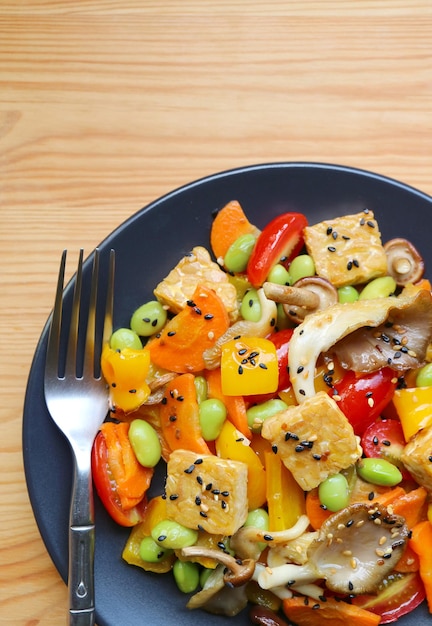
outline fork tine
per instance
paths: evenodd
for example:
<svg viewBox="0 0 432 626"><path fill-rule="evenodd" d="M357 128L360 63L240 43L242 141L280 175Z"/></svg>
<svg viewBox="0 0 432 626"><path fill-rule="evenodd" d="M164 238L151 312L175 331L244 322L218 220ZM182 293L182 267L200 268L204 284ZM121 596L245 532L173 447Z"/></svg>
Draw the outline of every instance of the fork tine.
<svg viewBox="0 0 432 626"><path fill-rule="evenodd" d="M112 248L110 251L109 263L109 267L108 284L106 305L104 322L103 335L103 344L107 343L112 333L113 325L113 314L114 292L114 285L115 263L115 252Z"/></svg>
<svg viewBox="0 0 432 626"><path fill-rule="evenodd" d="M84 356L83 373L83 377L93 377L95 373L95 352L96 330L96 313L98 284L100 251L96 247L94 254L91 281L91 285L86 335Z"/></svg>
<svg viewBox="0 0 432 626"><path fill-rule="evenodd" d="M80 316L82 281L83 249L80 249L78 263L75 280L74 288L72 309L67 350L66 369L65 374L76 374L77 370L77 355L78 337Z"/></svg>
<svg viewBox="0 0 432 626"><path fill-rule="evenodd" d="M64 279L66 262L67 250L65 249L62 253L58 276L55 299L48 339L47 355L46 359L47 367L53 374L58 375L59 361L60 334L62 318L63 292Z"/></svg>

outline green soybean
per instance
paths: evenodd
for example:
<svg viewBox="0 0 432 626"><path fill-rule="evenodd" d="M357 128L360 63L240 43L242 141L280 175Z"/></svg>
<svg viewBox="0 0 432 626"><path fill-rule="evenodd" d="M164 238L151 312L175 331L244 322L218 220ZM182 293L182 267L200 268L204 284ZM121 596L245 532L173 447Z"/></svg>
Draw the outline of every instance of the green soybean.
<svg viewBox="0 0 432 626"><path fill-rule="evenodd" d="M261 508L257 508L249 512L244 525L245 526L257 528L261 530L269 530L269 514L265 509Z"/></svg>
<svg viewBox="0 0 432 626"><path fill-rule="evenodd" d="M318 492L320 502L322 506L326 507L329 511L334 512L338 511L348 506L350 498L348 482L344 475L340 474L335 474L330 476L319 485Z"/></svg>
<svg viewBox="0 0 432 626"><path fill-rule="evenodd" d="M200 572L198 564L193 562L177 560L174 564L173 569L173 575L178 588L182 593L193 593L198 588L200 581Z"/></svg>
<svg viewBox="0 0 432 626"><path fill-rule="evenodd" d="M240 312L243 318L248 321L255 322L259 321L261 318L261 306L260 301L258 295L257 289L253 288L249 288L246 292L242 299L240 310Z"/></svg>
<svg viewBox="0 0 432 626"><path fill-rule="evenodd" d="M131 422L128 433L129 440L137 458L140 464L146 467L154 467L159 461L161 457L161 446L159 438L154 428L147 422L141 419L136 419Z"/></svg>
<svg viewBox="0 0 432 626"><path fill-rule="evenodd" d="M277 303L277 320L276 325L278 330L287 329L287 328L291 328L293 327L293 323L288 317L284 309L284 305L281 303Z"/></svg>
<svg viewBox="0 0 432 626"><path fill-rule="evenodd" d="M237 238L231 245L225 255L224 260L224 266L229 272L240 273L245 271L256 240L255 236L251 234L244 234Z"/></svg>
<svg viewBox="0 0 432 626"><path fill-rule="evenodd" d="M142 345L141 340L137 334L132 330L128 328L119 328L111 335L109 345L114 350L122 350L125 348L129 348L138 350L142 349Z"/></svg>
<svg viewBox="0 0 432 626"><path fill-rule="evenodd" d="M200 575L200 578L199 582L201 587L203 588L211 575L214 571L213 569L206 568L202 568Z"/></svg>
<svg viewBox="0 0 432 626"><path fill-rule="evenodd" d="M167 317L167 312L160 302L153 300L142 305L133 313L130 324L131 328L140 336L148 337L160 331L166 323Z"/></svg>
<svg viewBox="0 0 432 626"><path fill-rule="evenodd" d="M294 258L290 264L289 269L289 274L291 279L291 283L293 284L302 278L306 277L310 277L315 275L315 264L313 259L310 255L302 254Z"/></svg>
<svg viewBox="0 0 432 626"><path fill-rule="evenodd" d="M350 285L346 285L337 289L338 295L338 300L340 303L351 302L356 302L359 298L359 293L355 287Z"/></svg>
<svg viewBox="0 0 432 626"><path fill-rule="evenodd" d="M214 398L209 398L202 401L199 405L199 416L202 435L205 441L214 441L219 435L227 416L227 411L225 405L221 400Z"/></svg>
<svg viewBox="0 0 432 626"><path fill-rule="evenodd" d="M267 278L268 281L274 283L282 285L291 285L291 278L289 273L285 267L281 264L276 264L271 270Z"/></svg>
<svg viewBox="0 0 432 626"><path fill-rule="evenodd" d="M161 547L154 541L152 537L144 537L140 544L139 551L140 558L144 561L155 563L163 561L166 557L172 554L172 550L166 549Z"/></svg>
<svg viewBox="0 0 432 626"><path fill-rule="evenodd" d="M155 542L162 547L172 549L181 549L195 544L198 538L198 531L186 527L172 520L165 519L159 522L151 531L151 535Z"/></svg>
<svg viewBox="0 0 432 626"><path fill-rule="evenodd" d="M202 402L207 398L207 394L208 388L206 379L202 376L195 376L194 381L194 382L196 393L197 401L199 405Z"/></svg>
<svg viewBox="0 0 432 626"><path fill-rule="evenodd" d="M260 432L263 422L270 417L288 408L288 405L280 399L275 398L253 406L247 409L248 426L255 432Z"/></svg>
<svg viewBox="0 0 432 626"><path fill-rule="evenodd" d="M395 280L390 276L384 276L372 280L363 288L359 295L359 300L382 298L387 297L391 295L395 292L397 286Z"/></svg>
<svg viewBox="0 0 432 626"><path fill-rule="evenodd" d="M428 363L419 370L416 377L416 387L425 387L432 386L432 363Z"/></svg>
<svg viewBox="0 0 432 626"><path fill-rule="evenodd" d="M402 481L402 475L398 468L393 464L382 458L365 458L358 461L357 466L357 474L364 480L378 486L394 486L398 484Z"/></svg>

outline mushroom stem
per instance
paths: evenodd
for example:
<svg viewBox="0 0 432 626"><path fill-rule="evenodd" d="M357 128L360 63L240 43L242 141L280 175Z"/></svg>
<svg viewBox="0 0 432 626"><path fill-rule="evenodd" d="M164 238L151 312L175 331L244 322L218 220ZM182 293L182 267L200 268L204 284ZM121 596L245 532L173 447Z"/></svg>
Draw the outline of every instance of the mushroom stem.
<svg viewBox="0 0 432 626"><path fill-rule="evenodd" d="M310 561L306 564L302 566L289 563L273 568L268 567L261 571L258 577L258 583L262 589L269 589L287 584L291 586L300 583L311 583L315 581L319 578L319 574L314 566Z"/></svg>
<svg viewBox="0 0 432 626"><path fill-rule="evenodd" d="M185 558L196 557L204 557L213 559L224 565L228 570L224 575L224 582L235 587L243 585L251 579L253 575L255 567L255 561L251 559L239 560L228 554L219 550L203 548L202 546L193 546L181 549L181 553Z"/></svg>
<svg viewBox="0 0 432 626"><path fill-rule="evenodd" d="M267 282L263 284L264 292L267 298L280 303L294 305L306 308L307 309L314 309L318 308L320 300L318 295L303 287L295 287L276 284L276 283Z"/></svg>

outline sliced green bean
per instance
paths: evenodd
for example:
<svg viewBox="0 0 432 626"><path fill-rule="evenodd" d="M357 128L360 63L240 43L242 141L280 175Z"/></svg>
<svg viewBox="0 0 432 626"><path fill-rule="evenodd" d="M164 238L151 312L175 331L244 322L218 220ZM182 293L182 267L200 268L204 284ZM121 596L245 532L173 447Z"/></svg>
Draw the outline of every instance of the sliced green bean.
<svg viewBox="0 0 432 626"><path fill-rule="evenodd" d="M213 441L218 437L227 416L227 411L225 405L221 400L214 398L208 398L202 401L199 406L199 416L202 435L205 441Z"/></svg>
<svg viewBox="0 0 432 626"><path fill-rule="evenodd" d="M232 243L225 255L224 260L224 266L229 272L240 273L245 271L247 267L247 264L255 244L256 238L253 234L244 234L237 238L235 242Z"/></svg>
<svg viewBox="0 0 432 626"><path fill-rule="evenodd" d="M173 570L173 575L178 588L182 593L193 593L198 588L200 581L200 572L198 564L190 561L184 561L178 560L174 563Z"/></svg>
<svg viewBox="0 0 432 626"><path fill-rule="evenodd" d="M137 334L131 329L127 328L119 328L111 335L110 340L110 347L114 350L122 350L125 348L129 348L138 350L142 348L142 344L141 340Z"/></svg>
<svg viewBox="0 0 432 626"><path fill-rule="evenodd" d="M261 306L260 301L258 295L257 289L253 288L249 288L244 295L241 303L240 312L243 318L248 321L255 322L259 321L261 318Z"/></svg>
<svg viewBox="0 0 432 626"><path fill-rule="evenodd" d="M395 280L390 276L384 276L372 280L363 288L359 295L359 300L382 298L387 297L391 295L395 292L397 286Z"/></svg>
<svg viewBox="0 0 432 626"><path fill-rule="evenodd" d="M167 317L167 312L160 302L156 300L150 301L142 305L133 313L130 324L131 328L140 336L148 337L160 331L166 323Z"/></svg>
<svg viewBox="0 0 432 626"><path fill-rule="evenodd" d="M165 519L159 522L151 531L151 536L158 545L165 548L174 549L180 549L194 545L198 538L198 531L186 527L172 520Z"/></svg>
<svg viewBox="0 0 432 626"><path fill-rule="evenodd" d="M139 463L145 467L154 467L159 461L161 457L161 446L160 441L155 429L147 422L141 419L136 419L131 422L128 433L128 437Z"/></svg>

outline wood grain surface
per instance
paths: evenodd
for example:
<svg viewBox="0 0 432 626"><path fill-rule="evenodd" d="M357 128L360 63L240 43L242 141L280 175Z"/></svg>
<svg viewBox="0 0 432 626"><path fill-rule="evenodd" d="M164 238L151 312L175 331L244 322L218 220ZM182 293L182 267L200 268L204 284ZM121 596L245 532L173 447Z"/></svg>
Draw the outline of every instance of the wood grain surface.
<svg viewBox="0 0 432 626"><path fill-rule="evenodd" d="M432 56L431 52L432 4L429 0L334 1L168 0L161 2L142 0L0 0L0 338L0 379L2 399L0 410L0 540L0 623L31 626L65 624L66 590L46 551L35 523L26 490L21 447L22 412L26 381L36 344L51 307L60 250L84 247L88 252L119 224L144 205L176 187L209 174L241 165L279 161L312 161L350 165L397 178L432 195Z"/></svg>

